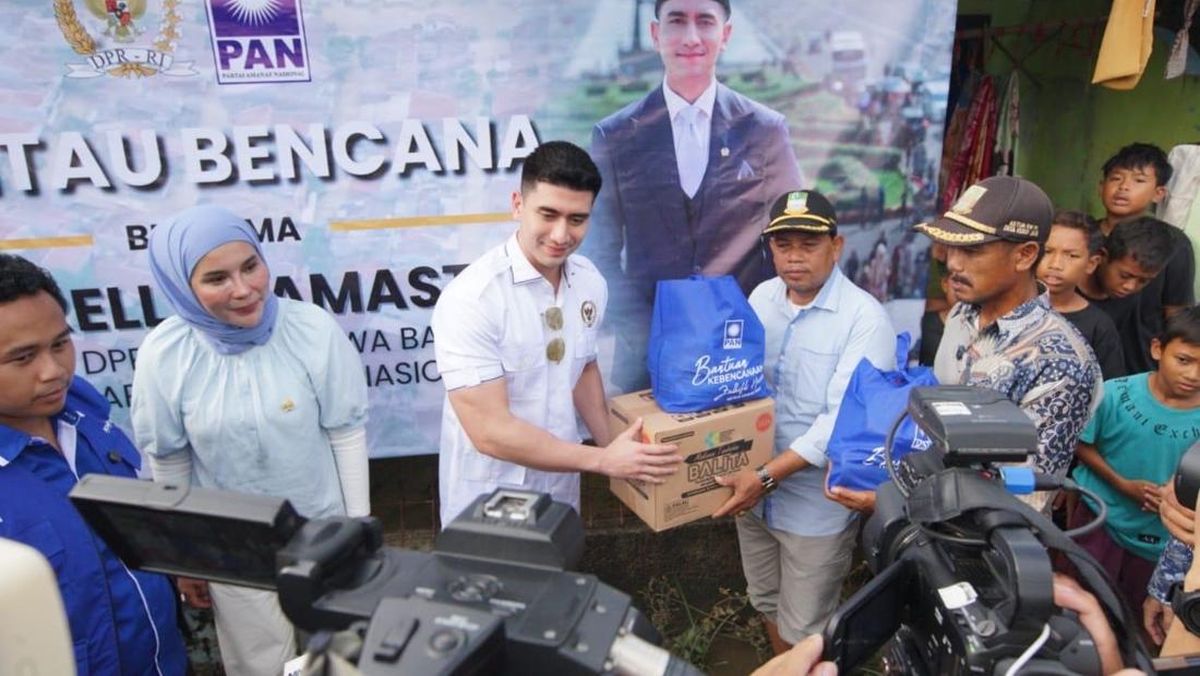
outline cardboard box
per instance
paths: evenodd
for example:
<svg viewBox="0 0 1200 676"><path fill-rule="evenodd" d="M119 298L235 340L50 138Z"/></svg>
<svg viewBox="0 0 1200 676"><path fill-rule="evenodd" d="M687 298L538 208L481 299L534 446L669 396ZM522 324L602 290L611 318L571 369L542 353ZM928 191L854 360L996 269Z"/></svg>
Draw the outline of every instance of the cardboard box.
<svg viewBox="0 0 1200 676"><path fill-rule="evenodd" d="M638 417L643 418L642 441L647 442L676 444L685 460L678 472L661 485L614 478L609 481L612 492L656 532L709 516L732 495L732 490L715 483L715 477L748 468L756 468L771 459L774 440L774 406L770 397L695 413L672 414L662 411L655 402L650 390L618 396L609 401L610 428L616 432L625 430Z"/></svg>

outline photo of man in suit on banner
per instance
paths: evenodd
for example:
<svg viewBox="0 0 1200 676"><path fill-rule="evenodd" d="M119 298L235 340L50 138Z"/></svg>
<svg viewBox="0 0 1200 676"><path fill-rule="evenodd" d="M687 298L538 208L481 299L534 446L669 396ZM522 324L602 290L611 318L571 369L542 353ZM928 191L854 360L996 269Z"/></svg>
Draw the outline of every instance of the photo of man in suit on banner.
<svg viewBox="0 0 1200 676"><path fill-rule="evenodd" d="M838 4L810 2L784 6L765 0L597 0L578 48L565 65L565 76L579 78L580 88L571 100L572 134L590 135L590 150L606 185L596 201L590 235L580 252L594 262L610 286L610 311L600 358L607 383L626 392L647 388L646 346L657 281L696 275L732 275L745 293L776 273L757 235L774 197L797 188L820 190L838 209L846 242L843 273L884 303L898 328L917 333L928 261L927 247L910 234L911 225L931 213L945 115L945 93L954 23L954 6L925 0L905 0L903 13L892 0L859 0Z"/></svg>
<svg viewBox="0 0 1200 676"><path fill-rule="evenodd" d="M585 251L609 281L617 304L625 308L616 329L619 364L614 368L613 381L627 391L647 385L644 365L646 333L656 282L698 272L708 275L732 274L746 292L771 275L769 264L761 256L755 223L761 223L773 197L803 182L783 115L719 83L716 76L717 61L733 34L730 0L656 0L650 27L651 44L661 57L665 75L661 86L599 122L592 132L591 152L602 173L606 188L597 199L593 217L593 234Z"/></svg>

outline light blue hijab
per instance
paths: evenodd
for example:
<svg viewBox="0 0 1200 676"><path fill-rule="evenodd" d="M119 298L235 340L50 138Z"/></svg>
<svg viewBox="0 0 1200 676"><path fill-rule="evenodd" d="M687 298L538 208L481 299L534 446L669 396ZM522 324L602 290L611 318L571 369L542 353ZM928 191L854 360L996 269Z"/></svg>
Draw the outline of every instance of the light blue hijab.
<svg viewBox="0 0 1200 676"><path fill-rule="evenodd" d="M246 221L224 208L213 206L196 206L182 211L152 231L149 247L151 272L160 290L183 321L199 331L220 354L233 355L266 343L272 334L278 312L278 298L268 289L259 325L251 328L237 327L218 320L199 303L190 285L191 275L199 261L212 250L228 242L243 241L250 243L262 259L263 254L256 235Z"/></svg>

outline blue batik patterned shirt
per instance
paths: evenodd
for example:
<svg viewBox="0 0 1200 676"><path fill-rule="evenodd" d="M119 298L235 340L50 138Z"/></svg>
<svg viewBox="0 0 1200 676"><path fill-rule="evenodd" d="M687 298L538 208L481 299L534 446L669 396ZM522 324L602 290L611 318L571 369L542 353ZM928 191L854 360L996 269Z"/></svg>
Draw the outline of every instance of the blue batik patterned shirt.
<svg viewBox="0 0 1200 676"><path fill-rule="evenodd" d="M1193 549L1180 540L1172 537L1169 541L1158 561L1147 588L1148 594L1164 604L1169 604L1171 600L1171 589L1177 583L1182 583L1193 561Z"/></svg>
<svg viewBox="0 0 1200 676"><path fill-rule="evenodd" d="M1039 472L1061 478L1065 476L1075 452L1078 437L1100 399L1103 381L1097 360L1083 336L1062 316L1050 309L1048 298L1044 295L1029 300L986 327L979 327L980 306L960 302L953 307L947 317L943 337L935 359L934 371L940 383L988 387L1001 393L1017 404L1035 423L1039 441L1036 455L1031 462ZM1050 496L1040 492L1028 502L1042 508Z"/></svg>

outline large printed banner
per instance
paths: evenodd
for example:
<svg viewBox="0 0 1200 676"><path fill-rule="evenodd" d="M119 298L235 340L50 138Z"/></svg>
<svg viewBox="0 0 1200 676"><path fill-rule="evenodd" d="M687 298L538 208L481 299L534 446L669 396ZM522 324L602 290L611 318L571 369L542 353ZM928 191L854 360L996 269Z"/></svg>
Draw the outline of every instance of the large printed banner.
<svg viewBox="0 0 1200 676"><path fill-rule="evenodd" d="M170 311L148 271L146 247L149 231L181 207L218 202L248 218L263 242L276 293L317 303L337 316L360 353L372 396L369 442L374 457L436 452L443 394L434 358L430 316L442 288L466 265L513 232L509 201L524 159L540 142L563 138L591 148L605 170L606 184L584 250L602 263L614 292L601 362L617 388L635 386L622 343L638 330L636 287L653 282L655 257L685 229L693 234L685 253L694 270L756 276L740 274L746 256L722 253L722 241L752 242L776 190L815 186L836 202L847 241L842 270L910 321L924 289L926 245L905 233L933 207L956 4L942 0L847 0L843 2L734 0L730 31L715 70L721 84L713 111L709 169L697 197L683 201L668 136L651 136L644 147L621 145L631 115L662 95L663 63L694 47L666 40L665 22L654 27L654 0L572 0L514 2L366 0L5 0L0 7L6 37L0 54L0 249L31 258L54 273L68 297L82 374L103 390L124 424L138 343ZM766 146L734 123L743 102L778 128ZM705 232L704 215L732 201L744 215L720 217L721 233ZM647 210L663 231L645 232L630 224ZM672 224L663 204L686 205L685 222Z"/></svg>

